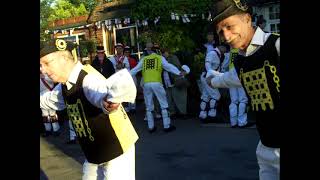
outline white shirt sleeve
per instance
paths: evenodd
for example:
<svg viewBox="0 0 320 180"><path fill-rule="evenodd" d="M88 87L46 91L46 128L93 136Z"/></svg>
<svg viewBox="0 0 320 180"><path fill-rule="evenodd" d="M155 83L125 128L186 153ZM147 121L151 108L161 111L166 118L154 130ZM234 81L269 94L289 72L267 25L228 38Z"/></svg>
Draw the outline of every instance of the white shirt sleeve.
<svg viewBox="0 0 320 180"><path fill-rule="evenodd" d="M43 93L40 93L40 107L41 109L45 109L62 110L66 108L66 107L64 103L64 100L62 95L62 91L61 84L58 84L52 91L48 91Z"/></svg>
<svg viewBox="0 0 320 180"><path fill-rule="evenodd" d="M86 97L89 102L98 108L100 108L104 109L102 105L102 101L104 97L108 94L108 90L110 87L107 83L106 85L106 80L98 77L91 74L88 74L83 80L83 90Z"/></svg>
<svg viewBox="0 0 320 180"><path fill-rule="evenodd" d="M228 71L224 73L220 73L215 76L215 77L211 79L211 85L215 88L225 88L240 87L242 86L237 74L237 73L234 67Z"/></svg>
<svg viewBox="0 0 320 180"><path fill-rule="evenodd" d="M207 71L212 70L216 70L219 66L220 62L220 58L219 57L216 53L215 51L211 51L206 55L205 62L205 67Z"/></svg>
<svg viewBox="0 0 320 180"><path fill-rule="evenodd" d="M112 63L115 70L116 70L116 61L114 57L113 56L108 59L112 62Z"/></svg>
<svg viewBox="0 0 320 180"><path fill-rule="evenodd" d="M221 67L221 72L227 72L229 68L229 66L230 62L229 64L230 58L230 53L225 53L225 59L224 59L222 64Z"/></svg>
<svg viewBox="0 0 320 180"><path fill-rule="evenodd" d="M108 100L115 103L128 102L134 102L136 95L137 90L133 80L127 69L123 69L114 74L110 78L106 79L101 78L93 74L89 74L84 78L83 83L83 87L84 93L89 102L98 108L101 108L105 113L109 113L103 108L103 99L106 95Z"/></svg>
<svg viewBox="0 0 320 180"><path fill-rule="evenodd" d="M125 57L123 63L125 64L125 68L129 71L130 71L130 66L129 61L127 57Z"/></svg>
<svg viewBox="0 0 320 180"><path fill-rule="evenodd" d="M178 68L171 64L162 56L162 62L163 68L167 71L177 75L180 75L181 72L180 71Z"/></svg>
<svg viewBox="0 0 320 180"><path fill-rule="evenodd" d="M276 41L275 46L277 50L278 55L280 56L280 36Z"/></svg>
<svg viewBox="0 0 320 180"><path fill-rule="evenodd" d="M142 70L143 60L144 59L140 59L140 60L136 66L132 69L131 68L130 74L133 76L135 76L138 72Z"/></svg>

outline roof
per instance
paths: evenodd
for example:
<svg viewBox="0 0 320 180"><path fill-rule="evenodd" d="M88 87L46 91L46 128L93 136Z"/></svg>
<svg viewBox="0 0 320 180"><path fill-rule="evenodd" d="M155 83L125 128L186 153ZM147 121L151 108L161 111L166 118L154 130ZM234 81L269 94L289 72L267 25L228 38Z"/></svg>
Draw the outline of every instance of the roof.
<svg viewBox="0 0 320 180"><path fill-rule="evenodd" d="M101 3L94 8L90 13L87 22L90 23L95 22L103 20L116 18L127 17L131 15L131 11L130 9L132 5L137 1L135 0L123 0L119 1L114 1L105 3Z"/></svg>
<svg viewBox="0 0 320 180"><path fill-rule="evenodd" d="M51 22L49 22L49 30L53 30L66 29L75 27L87 25L88 14L83 16L74 17L58 20Z"/></svg>

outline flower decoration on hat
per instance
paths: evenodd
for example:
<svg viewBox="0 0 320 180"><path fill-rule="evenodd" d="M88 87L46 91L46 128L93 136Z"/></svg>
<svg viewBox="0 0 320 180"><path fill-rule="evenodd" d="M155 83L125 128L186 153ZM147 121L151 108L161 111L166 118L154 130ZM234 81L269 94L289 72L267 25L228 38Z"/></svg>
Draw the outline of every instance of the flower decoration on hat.
<svg viewBox="0 0 320 180"><path fill-rule="evenodd" d="M246 3L241 3L241 0L233 0L235 4L239 9L243 11L247 11L248 9L248 5L247 7Z"/></svg>
<svg viewBox="0 0 320 180"><path fill-rule="evenodd" d="M55 43L57 49L60 50L66 50L67 46L67 45L66 41L61 39L57 39Z"/></svg>

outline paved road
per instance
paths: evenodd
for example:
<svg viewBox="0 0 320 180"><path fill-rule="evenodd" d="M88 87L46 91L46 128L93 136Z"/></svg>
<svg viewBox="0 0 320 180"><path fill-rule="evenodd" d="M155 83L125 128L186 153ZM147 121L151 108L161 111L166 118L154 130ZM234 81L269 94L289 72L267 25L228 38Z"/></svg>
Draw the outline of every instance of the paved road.
<svg viewBox="0 0 320 180"><path fill-rule="evenodd" d="M147 125L143 118L143 107L139 107L137 113L130 117L140 137L136 145L136 179L139 180L226 180L258 180L258 167L255 155L255 151L259 138L255 128L243 129L231 129L228 124L200 124L196 118L179 119L173 120L177 128L175 132L166 133L162 131L162 120L155 121L158 128L154 134L149 134L147 130ZM84 156L78 144L74 145L66 145L67 137L67 123L60 137L40 137L40 179L74 180L81 179L82 164L84 160Z"/></svg>

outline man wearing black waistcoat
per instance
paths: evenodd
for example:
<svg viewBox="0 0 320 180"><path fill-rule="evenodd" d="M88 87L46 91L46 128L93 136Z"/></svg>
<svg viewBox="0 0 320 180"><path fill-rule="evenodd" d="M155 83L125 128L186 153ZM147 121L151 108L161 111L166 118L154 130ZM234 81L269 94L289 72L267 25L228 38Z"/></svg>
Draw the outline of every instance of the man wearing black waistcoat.
<svg viewBox="0 0 320 180"><path fill-rule="evenodd" d="M97 179L98 174L97 171L100 165L103 169L105 178L109 180L135 180L135 143L138 137L131 123L129 118L121 105L122 102L134 102L136 94L136 88L132 78L126 69L120 71L106 79L90 65L83 65L73 57L71 52L74 48L74 45L61 39L56 39L41 45L40 54L40 68L41 72L46 74L55 82L59 83L52 91L40 94L40 107L46 109L53 109L58 110L67 109L68 116L74 128L82 150L83 150L86 159L83 165L83 180Z"/></svg>
<svg viewBox="0 0 320 180"><path fill-rule="evenodd" d="M217 0L213 6L213 23L219 36L233 48L239 49L239 53L234 60L234 67L225 73L221 73L212 71L207 78L207 83L213 87L239 87L243 86L251 104L252 109L256 114L256 123L260 138L260 141L257 147L256 153L259 166L259 174L260 180L278 180L280 173L280 129L278 117L280 110L280 36L275 34L267 33L263 32L259 27L253 27L252 25L250 8L243 2L239 0Z"/></svg>

